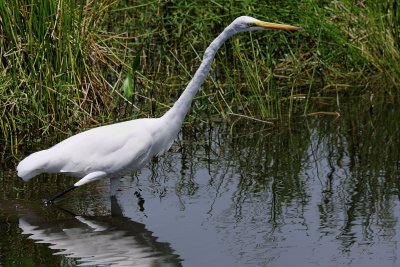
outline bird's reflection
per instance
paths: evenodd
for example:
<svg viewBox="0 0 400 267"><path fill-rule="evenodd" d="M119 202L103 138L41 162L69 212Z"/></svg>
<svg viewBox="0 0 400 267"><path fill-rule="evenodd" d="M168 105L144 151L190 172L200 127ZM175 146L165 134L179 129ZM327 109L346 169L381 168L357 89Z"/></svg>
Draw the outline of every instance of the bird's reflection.
<svg viewBox="0 0 400 267"><path fill-rule="evenodd" d="M112 216L93 217L79 216L74 216L62 210L52 211L54 216L58 218L54 220L49 220L48 210L41 214L32 209L20 208L19 223L22 233L27 235L38 243L48 243L50 248L55 251L54 254L61 255L68 257L77 258L81 266L96 265L129 266L181 266L181 261L178 255L175 254L169 243L163 242L159 242L152 232L146 229L144 224L133 221L120 215L120 209L115 199L112 199L112 208L113 212Z"/></svg>

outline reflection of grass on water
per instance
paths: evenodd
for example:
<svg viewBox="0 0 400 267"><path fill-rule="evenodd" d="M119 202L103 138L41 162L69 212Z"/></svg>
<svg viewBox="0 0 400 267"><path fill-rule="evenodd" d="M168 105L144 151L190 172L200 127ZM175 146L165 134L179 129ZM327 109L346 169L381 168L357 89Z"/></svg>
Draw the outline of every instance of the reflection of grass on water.
<svg viewBox="0 0 400 267"><path fill-rule="evenodd" d="M396 206L400 197L399 162L399 125L396 118L398 113L396 104L389 104L384 101L377 101L373 111L369 113L368 98L354 104L354 99L342 104L344 114L338 121L331 117L325 119L310 117L306 123L294 123L290 126L285 125L274 127L243 122L234 125L235 128L228 137L226 125L214 125L213 130L209 131L209 126L203 125L183 129L184 140L203 140L202 146L188 142L181 151L184 163L177 184L179 189L178 194L192 196L202 192L215 199L211 203L222 201L222 194L229 194L232 200L229 210L225 211L224 215L233 217L227 220L237 222L249 220L249 218L266 218L261 221L265 228L271 228L271 235L288 226L293 218L304 218L304 224L319 224L321 232L328 231L339 240L343 249L347 250L363 238L378 239L381 234L394 238L397 219ZM203 176L195 173L200 168L208 168L209 180L205 181ZM197 184L194 192L192 184ZM250 223L258 224L256 219Z"/></svg>
<svg viewBox="0 0 400 267"><path fill-rule="evenodd" d="M394 1L374 3L360 2L356 4L346 0L325 3L314 1L281 1L273 5L254 2L193 2L189 1L139 2L125 6L117 1L105 0L85 3L62 1L46 1L34 4L19 0L0 2L0 56L0 95L2 140L15 154L18 144L28 143L27 133L45 133L71 131L93 124L113 122L117 119L160 114L175 100L195 71L206 46L235 17L245 14L272 21L279 21L300 26L304 29L297 34L277 32L242 34L223 46L214 63L214 69L196 100L194 110L197 114L204 111L216 113L227 119L232 113L262 119L278 118L283 114L305 110L310 96L323 95L345 90L359 90L354 85L386 84L385 88L372 88L379 91L399 85L399 9ZM132 79L129 99L124 99L118 89L129 72ZM131 101L141 110L131 115L133 110L127 101Z"/></svg>

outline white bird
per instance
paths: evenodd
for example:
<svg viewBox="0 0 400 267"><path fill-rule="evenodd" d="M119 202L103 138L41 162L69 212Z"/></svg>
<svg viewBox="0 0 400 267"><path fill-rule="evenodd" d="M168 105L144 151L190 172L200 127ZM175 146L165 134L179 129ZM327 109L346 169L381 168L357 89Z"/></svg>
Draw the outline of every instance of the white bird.
<svg viewBox="0 0 400 267"><path fill-rule="evenodd" d="M72 136L48 149L34 153L22 160L17 167L18 176L27 181L40 173L62 173L81 178L71 187L46 200L45 203L52 203L57 198L72 190L85 184L104 178L110 178L110 195L114 197L121 175L139 170L154 156L158 155L168 150L178 135L185 117L189 110L193 99L209 73L212 63L217 51L223 43L235 33L248 31L270 29L295 31L301 29L297 27L283 24L264 22L248 16L241 16L234 20L208 47L205 52L200 66L182 94L172 107L160 118L143 118L94 128Z"/></svg>

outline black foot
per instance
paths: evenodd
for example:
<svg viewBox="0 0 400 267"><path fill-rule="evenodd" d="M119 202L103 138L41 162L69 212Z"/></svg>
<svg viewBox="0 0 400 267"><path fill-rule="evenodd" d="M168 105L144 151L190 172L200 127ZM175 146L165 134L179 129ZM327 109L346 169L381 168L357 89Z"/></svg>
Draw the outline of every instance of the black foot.
<svg viewBox="0 0 400 267"><path fill-rule="evenodd" d="M47 206L51 205L55 204L53 203L55 202L50 199L42 199L43 204Z"/></svg>

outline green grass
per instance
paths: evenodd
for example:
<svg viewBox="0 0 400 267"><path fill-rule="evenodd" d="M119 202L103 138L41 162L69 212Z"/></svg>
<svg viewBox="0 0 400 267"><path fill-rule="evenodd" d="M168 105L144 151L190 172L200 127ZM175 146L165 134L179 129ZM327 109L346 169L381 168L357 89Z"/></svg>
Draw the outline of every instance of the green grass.
<svg viewBox="0 0 400 267"><path fill-rule="evenodd" d="M356 50L352 53L348 56L356 57L360 57L363 61L359 63L369 70L365 75L372 74L381 74L383 79L378 80L378 84L382 82L389 87L394 86L398 86L400 82L400 34L399 30L400 24L400 6L398 6L397 1L391 0L379 2L370 1L356 5L351 1L344 1L332 6L332 10L338 14L342 14L342 18L334 20L332 18L330 27L340 26L344 32L345 40L338 40L349 46L351 50ZM349 58L349 61L354 61L354 58Z"/></svg>
<svg viewBox="0 0 400 267"><path fill-rule="evenodd" d="M104 74L115 72L115 66L125 64L125 60L118 55L114 54L112 48L101 45L99 41L106 42L107 38L117 40L114 36L104 33L103 26L106 16L111 8L112 1L104 1L80 5L73 1L26 1L12 0L0 2L0 14L1 20L0 29L1 63L0 82L1 128L5 142L14 148L27 137L29 133L40 135L55 131L69 131L91 120L96 122L99 116L109 109L109 102L113 101Z"/></svg>
<svg viewBox="0 0 400 267"><path fill-rule="evenodd" d="M0 84L1 128L0 143L15 155L22 144L26 145L38 141L38 137L59 133L67 135L87 127L142 116L156 116L165 112L178 97L199 65L204 50L213 38L236 17L244 14L270 21L299 25L304 29L298 33L278 32L257 32L237 35L225 44L218 53L210 76L195 100L189 121L207 114L215 114L224 119L248 118L269 121L306 113L313 97L335 95L389 92L396 93L400 81L399 32L400 14L396 1L355 3L351 1L278 1L268 5L263 1L226 1L222 3L211 1L138 1L128 4L107 0L89 2L69 1L38 1L8 0L0 2ZM129 75L130 86L122 93L123 82Z"/></svg>

